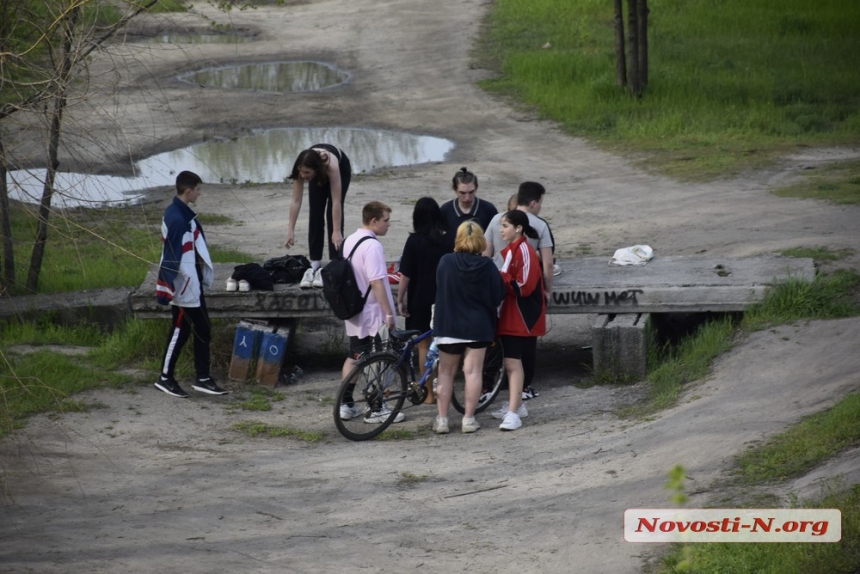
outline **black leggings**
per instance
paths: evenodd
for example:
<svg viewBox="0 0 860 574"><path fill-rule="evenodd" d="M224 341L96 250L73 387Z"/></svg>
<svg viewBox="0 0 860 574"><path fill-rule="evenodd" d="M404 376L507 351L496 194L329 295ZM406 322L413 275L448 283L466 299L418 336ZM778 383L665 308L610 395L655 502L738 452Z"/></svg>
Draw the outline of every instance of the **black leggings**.
<svg viewBox="0 0 860 574"><path fill-rule="evenodd" d="M521 360L524 373L524 377L523 388L526 389L530 387L534 379L536 363L536 351L537 337L530 337L510 336L502 335L501 337L503 344L505 358L517 358Z"/></svg>
<svg viewBox="0 0 860 574"><path fill-rule="evenodd" d="M326 238L328 239L329 259L335 258L337 251L331 240L333 229L332 203L330 182L321 185L311 180L308 185L309 191L309 225L308 232L309 260L314 261L321 261ZM341 156L339 160L339 168L341 180L341 220L340 231L343 236L345 215L344 210L345 199L351 180L351 163L345 153L341 152ZM330 230L327 237L325 233L326 229Z"/></svg>

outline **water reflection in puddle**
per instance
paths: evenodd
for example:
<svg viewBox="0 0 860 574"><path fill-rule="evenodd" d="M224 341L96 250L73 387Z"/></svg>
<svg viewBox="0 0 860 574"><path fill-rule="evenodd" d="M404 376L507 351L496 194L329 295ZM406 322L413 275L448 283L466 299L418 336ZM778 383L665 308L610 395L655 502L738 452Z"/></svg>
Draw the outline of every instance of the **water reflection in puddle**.
<svg viewBox="0 0 860 574"><path fill-rule="evenodd" d="M195 171L207 183L276 183L285 181L299 152L317 143L333 143L345 151L350 158L354 173L370 172L377 169L443 161L455 144L450 140L401 132L344 128L284 128L254 131L250 135L230 140L215 140L152 156L135 164L136 178L58 172L52 205L56 207L92 207L133 203L141 199L147 189L174 185L176 173L183 170ZM10 198L37 204L41 196L45 170L10 171Z"/></svg>
<svg viewBox="0 0 860 574"><path fill-rule="evenodd" d="M345 83L349 80L349 74L331 65L317 62L275 62L271 63L246 64L199 70L179 75L178 79L185 82L204 86L231 89L240 89L276 93L318 91Z"/></svg>

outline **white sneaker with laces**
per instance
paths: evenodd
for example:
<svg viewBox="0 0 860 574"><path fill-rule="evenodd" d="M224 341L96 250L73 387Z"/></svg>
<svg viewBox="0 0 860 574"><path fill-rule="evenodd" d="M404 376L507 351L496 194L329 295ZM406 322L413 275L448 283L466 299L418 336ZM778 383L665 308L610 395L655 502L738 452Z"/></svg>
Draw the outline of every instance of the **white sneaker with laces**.
<svg viewBox="0 0 860 574"><path fill-rule="evenodd" d="M250 284L247 280L240 280L238 283L238 291L241 292L250 292L251 289Z"/></svg>
<svg viewBox="0 0 860 574"><path fill-rule="evenodd" d="M501 408L491 413L491 416L496 419L502 420L509 411L509 402L503 402ZM520 418L524 418L528 417L528 412L525 403L521 403L520 407L517 409L516 413Z"/></svg>
<svg viewBox="0 0 860 574"><path fill-rule="evenodd" d="M384 407L379 411L370 413L369 415L364 418L364 422L370 424L380 424L386 421L390 415L391 409ZM395 423L401 422L406 418L402 412L398 412L393 421Z"/></svg>
<svg viewBox="0 0 860 574"><path fill-rule="evenodd" d="M351 407L345 404L340 405L340 416L341 420L350 420L362 414L362 409L358 405L354 405Z"/></svg>
<svg viewBox="0 0 860 574"><path fill-rule="evenodd" d="M510 431L518 429L522 426L522 422L519 416L515 412L508 411L505 415L503 421L500 426L500 430L506 431Z"/></svg>
<svg viewBox="0 0 860 574"><path fill-rule="evenodd" d="M433 431L437 434L448 434L450 431L447 417L441 417L437 416L434 421L433 427Z"/></svg>
<svg viewBox="0 0 860 574"><path fill-rule="evenodd" d="M233 278L231 277L226 280L225 290L229 292L234 292L238 290L238 282Z"/></svg>
<svg viewBox="0 0 860 574"><path fill-rule="evenodd" d="M322 268L318 268L314 274L312 282L312 286L315 288L323 288L323 282L321 274Z"/></svg>
<svg viewBox="0 0 860 574"><path fill-rule="evenodd" d="M309 268L305 272L301 281L300 282L299 287L303 289L308 289L313 287L314 273L313 269Z"/></svg>
<svg viewBox="0 0 860 574"><path fill-rule="evenodd" d="M461 429L463 433L473 433L480 429L480 425L473 416L469 418L464 417L462 420Z"/></svg>

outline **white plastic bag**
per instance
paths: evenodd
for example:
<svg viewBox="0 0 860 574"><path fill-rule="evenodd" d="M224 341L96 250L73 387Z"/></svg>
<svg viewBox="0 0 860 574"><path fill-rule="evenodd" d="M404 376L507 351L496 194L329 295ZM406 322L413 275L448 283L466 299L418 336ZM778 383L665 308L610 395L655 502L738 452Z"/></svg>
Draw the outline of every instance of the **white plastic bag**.
<svg viewBox="0 0 860 574"><path fill-rule="evenodd" d="M653 255L653 251L651 247L647 245L637 245L616 250L609 262L610 265L617 265L621 266L634 265L643 265L652 259Z"/></svg>

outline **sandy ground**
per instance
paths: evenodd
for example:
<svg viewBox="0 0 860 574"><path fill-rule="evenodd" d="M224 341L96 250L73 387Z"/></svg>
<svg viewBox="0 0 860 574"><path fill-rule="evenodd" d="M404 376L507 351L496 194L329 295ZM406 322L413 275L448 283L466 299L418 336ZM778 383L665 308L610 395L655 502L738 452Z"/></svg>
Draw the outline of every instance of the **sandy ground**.
<svg viewBox="0 0 860 574"><path fill-rule="evenodd" d="M794 324L754 334L717 361L706 380L693 384L679 405L648 422L619 419L614 412L644 395L644 386L579 388L584 371L571 363L571 351L588 344L589 317L553 318L552 332L541 346L540 397L529 403L530 416L520 431L502 434L487 414L478 416L484 429L473 435L430 435L431 408L413 408L402 427L416 431L416 439L352 443L340 437L330 419L339 366L307 373L298 384L280 389L286 398L266 413L236 410L237 396L175 400L150 388L86 393L81 399L103 406L85 413L34 417L26 427L0 443L5 496L0 507L0 572L209 572L233 569L255 572L410 571L639 572L661 547L624 543L621 516L628 507L667 507L666 472L679 463L690 473L691 506L708 504L721 494L720 480L735 454L860 387L859 319ZM233 26L254 35L255 42L174 48L137 43L115 48L110 59L125 71L69 114L91 130L71 162L89 163L100 156L107 172L118 148L145 155L256 127L341 126L392 129L449 138L458 144L447 161L356 177L348 195L347 230L358 226L358 207L374 198L394 206L394 224L384 244L389 255L397 254L408 232L412 202L424 194L448 200L450 176L464 164L481 177L480 195L502 206L521 180L536 179L548 187L544 214L552 225L559 256L610 255L618 247L647 242L658 255L756 255L799 246L855 249L860 209L818 202L775 198L767 190L827 161L860 156L859 149L799 150L771 170L707 184L681 183L647 173L479 90L474 83L488 72L471 67L469 53L487 4L474 0L328 0L230 13ZM210 241L264 258L282 254L288 204L287 187L207 185L197 211L229 215L237 224L207 227ZM266 95L193 88L174 80L175 73L205 66L276 59L327 61L354 74L346 86L316 94ZM232 428L241 419L325 433L322 442L307 443L295 438L249 438ZM854 483L855 466L848 456L787 488L805 495L815 495L823 478L841 474ZM203 17L191 14L147 20L143 29L208 29ZM327 332L309 327L301 344L308 352ZM860 269L860 254L839 263ZM205 4L199 11L226 22ZM107 61L96 61L94 71L108 70Z"/></svg>

